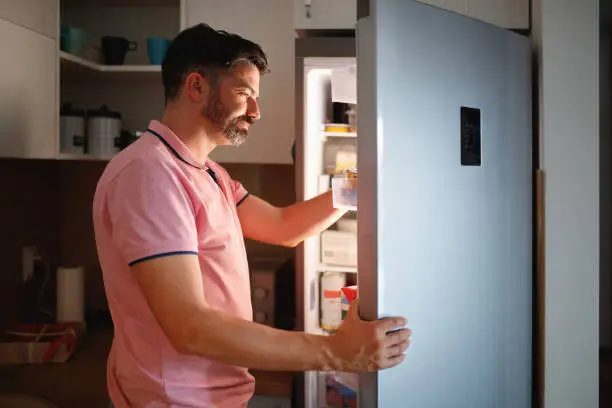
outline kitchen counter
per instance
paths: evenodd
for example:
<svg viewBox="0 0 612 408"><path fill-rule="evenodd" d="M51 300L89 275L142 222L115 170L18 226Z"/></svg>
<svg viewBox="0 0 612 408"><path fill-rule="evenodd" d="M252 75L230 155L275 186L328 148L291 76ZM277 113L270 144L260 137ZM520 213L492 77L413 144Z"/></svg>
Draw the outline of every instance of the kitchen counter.
<svg viewBox="0 0 612 408"><path fill-rule="evenodd" d="M74 353L66 363L33 364L13 365L0 365L0 391L31 394L44 398L62 407L77 407L108 408L108 396L106 388L106 360L112 339L112 328L106 327L96 327L89 330L82 338Z"/></svg>
<svg viewBox="0 0 612 408"><path fill-rule="evenodd" d="M112 326L104 325L98 325L89 328L69 361L65 363L58 363L22 365L0 365L0 392L26 393L44 398L62 407L108 408L108 396L106 386L106 362L113 335ZM256 379L256 395L274 397L291 398L294 373L260 371L260 370L251 371Z"/></svg>

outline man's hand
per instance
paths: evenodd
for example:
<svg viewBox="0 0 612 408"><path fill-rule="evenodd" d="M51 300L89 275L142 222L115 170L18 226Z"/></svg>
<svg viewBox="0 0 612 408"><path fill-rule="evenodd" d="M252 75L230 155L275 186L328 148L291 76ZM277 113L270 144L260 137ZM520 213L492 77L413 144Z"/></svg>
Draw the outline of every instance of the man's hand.
<svg viewBox="0 0 612 408"><path fill-rule="evenodd" d="M351 305L348 313L341 327L330 339L330 343L335 367L338 371L349 372L369 372L389 368L400 364L404 359L404 352L409 347L411 332L409 328L397 329L406 325L406 319L399 317L390 317L371 322L361 320L358 313L358 301L354 301Z"/></svg>
<svg viewBox="0 0 612 408"><path fill-rule="evenodd" d="M373 322L362 321L358 315L356 303L352 305L349 313L339 331L333 336L316 335L302 332L281 330L241 319L219 310L210 308L203 295L203 284L197 256L193 255L173 255L148 260L132 266L132 272L153 314L172 345L179 353L198 356L232 365L264 370L311 371L325 371L334 370L350 372L362 372L388 368L401 363L411 331L404 328L393 335L386 332L407 324L404 318L388 318Z"/></svg>

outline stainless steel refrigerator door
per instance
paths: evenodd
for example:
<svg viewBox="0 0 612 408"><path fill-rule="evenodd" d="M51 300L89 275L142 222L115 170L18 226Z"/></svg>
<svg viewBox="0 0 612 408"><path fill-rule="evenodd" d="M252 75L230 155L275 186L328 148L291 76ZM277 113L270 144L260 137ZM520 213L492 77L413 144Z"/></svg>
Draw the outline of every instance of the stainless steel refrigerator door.
<svg viewBox="0 0 612 408"><path fill-rule="evenodd" d="M389 315L406 316L413 331L412 344L402 365L374 374L360 375L359 407L412 408L521 408L531 406L532 362L532 126L530 44L526 37L472 19L410 0L370 0L368 16L360 18L357 25L359 170L359 286L361 316L368 320Z"/></svg>

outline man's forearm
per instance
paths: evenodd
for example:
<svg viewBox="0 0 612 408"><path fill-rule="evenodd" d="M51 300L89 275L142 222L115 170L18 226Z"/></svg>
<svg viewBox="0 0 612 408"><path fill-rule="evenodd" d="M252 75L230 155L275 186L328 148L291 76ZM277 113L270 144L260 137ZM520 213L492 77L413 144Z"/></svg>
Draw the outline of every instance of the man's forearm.
<svg viewBox="0 0 612 408"><path fill-rule="evenodd" d="M342 217L347 211L343 209L334 209L332 192L331 190L308 200L294 204L283 209L282 220L282 226L289 241L295 245L301 242L305 239L322 231L328 228Z"/></svg>
<svg viewBox="0 0 612 408"><path fill-rule="evenodd" d="M334 369L332 351L330 345L330 337L309 334L301 332L285 331L237 318L221 311L209 309L198 312L194 312L193 317L185 326L180 336L181 352L198 356L232 365L246 367L253 369L287 371L326 371Z"/></svg>

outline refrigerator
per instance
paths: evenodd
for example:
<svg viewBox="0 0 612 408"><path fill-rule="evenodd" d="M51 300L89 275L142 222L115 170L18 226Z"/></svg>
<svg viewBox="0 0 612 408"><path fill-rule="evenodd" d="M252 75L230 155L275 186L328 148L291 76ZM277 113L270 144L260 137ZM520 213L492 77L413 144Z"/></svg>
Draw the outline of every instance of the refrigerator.
<svg viewBox="0 0 612 408"><path fill-rule="evenodd" d="M361 316L365 321L393 315L405 316L414 334L403 364L374 373L355 375L349 389L356 397L342 400L347 406L397 408L524 408L532 406L533 361L533 165L531 44L526 36L412 0L360 0L355 36L296 38L296 183L298 199L307 200L329 188L329 156L338 158L338 150L354 151L359 174L357 208L346 216L357 223L354 242L356 261L325 262L337 249L326 249L322 233L311 237L297 248L297 305L299 330L329 336L321 323L326 313L324 278L337 272L357 284ZM329 400L330 384L344 373L306 372L300 383L305 408L343 406ZM338 123L337 100L356 111L356 123L338 131ZM328 145L336 146L330 156L327 152Z"/></svg>

